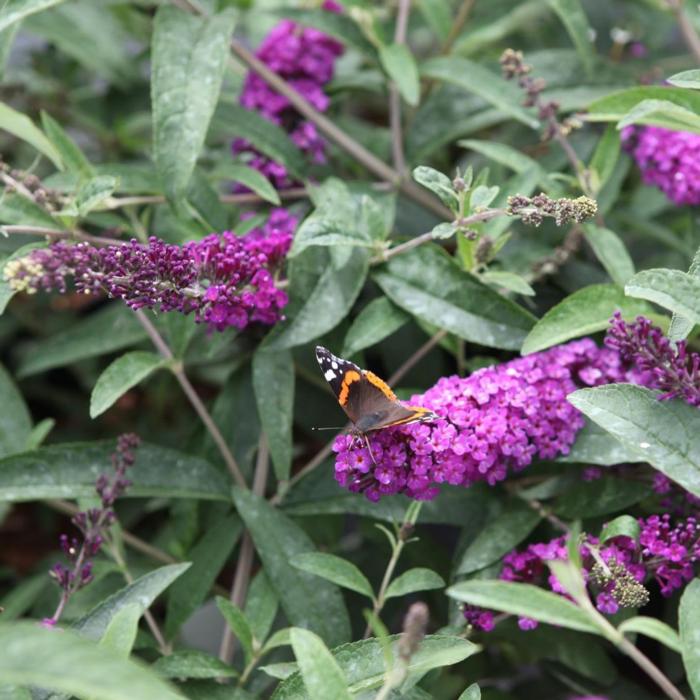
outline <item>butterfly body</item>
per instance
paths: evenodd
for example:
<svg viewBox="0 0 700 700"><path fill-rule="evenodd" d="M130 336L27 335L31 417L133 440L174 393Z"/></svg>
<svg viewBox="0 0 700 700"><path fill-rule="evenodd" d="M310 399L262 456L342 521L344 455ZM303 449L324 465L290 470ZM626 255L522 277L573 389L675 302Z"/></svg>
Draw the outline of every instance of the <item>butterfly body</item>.
<svg viewBox="0 0 700 700"><path fill-rule="evenodd" d="M324 376L334 393L340 405L348 416L353 425L353 432L362 434L392 426L435 420L439 417L427 408L415 406L406 406L399 402L392 390L383 380L373 373L362 369L350 361L338 357L322 346L316 346L316 357Z"/></svg>

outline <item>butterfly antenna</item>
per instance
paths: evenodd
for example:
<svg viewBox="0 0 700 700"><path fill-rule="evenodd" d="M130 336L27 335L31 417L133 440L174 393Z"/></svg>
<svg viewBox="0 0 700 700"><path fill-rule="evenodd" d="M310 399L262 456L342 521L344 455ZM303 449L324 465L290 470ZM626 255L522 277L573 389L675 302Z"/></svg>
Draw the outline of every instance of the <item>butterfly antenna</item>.
<svg viewBox="0 0 700 700"><path fill-rule="evenodd" d="M335 430L343 430L345 426L329 427L318 427L314 426L310 428L313 431Z"/></svg>
<svg viewBox="0 0 700 700"><path fill-rule="evenodd" d="M363 438L373 463L376 466L378 466L373 454L367 434L363 434L362 436Z"/></svg>

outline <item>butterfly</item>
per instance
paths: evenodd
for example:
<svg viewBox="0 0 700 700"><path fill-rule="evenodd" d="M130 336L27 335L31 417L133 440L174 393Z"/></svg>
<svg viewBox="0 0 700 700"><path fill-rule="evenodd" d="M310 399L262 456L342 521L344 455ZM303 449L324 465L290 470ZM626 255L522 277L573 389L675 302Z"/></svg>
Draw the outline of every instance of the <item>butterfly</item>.
<svg viewBox="0 0 700 700"><path fill-rule="evenodd" d="M315 350L317 360L326 380L335 394L340 405L348 416L353 425L353 432L364 436L367 443L366 433L388 427L437 420L438 416L427 408L416 406L406 406L400 403L390 387L374 373L362 369L350 361L337 357L324 347L318 345Z"/></svg>

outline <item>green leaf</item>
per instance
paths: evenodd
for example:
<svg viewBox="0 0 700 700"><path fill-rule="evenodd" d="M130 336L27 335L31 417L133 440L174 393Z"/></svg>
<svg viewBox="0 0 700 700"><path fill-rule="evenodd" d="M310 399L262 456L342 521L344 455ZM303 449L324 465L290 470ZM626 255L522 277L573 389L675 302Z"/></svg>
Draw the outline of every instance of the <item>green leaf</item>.
<svg viewBox="0 0 700 700"><path fill-rule="evenodd" d="M63 0L9 0L4 3L0 13L0 32L4 30L8 27L20 21L29 15L40 12L46 9L63 2Z"/></svg>
<svg viewBox="0 0 700 700"><path fill-rule="evenodd" d="M231 602L220 596L216 596L216 602L217 606L228 626L239 641L245 654L246 664L250 662L253 654L253 633L243 611Z"/></svg>
<svg viewBox="0 0 700 700"><path fill-rule="evenodd" d="M49 498L70 498L95 497L94 483L99 474L110 469L111 455L115 449L114 440L81 443L66 443L53 445L6 457L0 460L0 501L17 502ZM198 498L228 501L227 478L210 464L201 458L160 446L141 444L137 451L135 464L128 472L132 483L127 492L128 497L155 497Z"/></svg>
<svg viewBox="0 0 700 700"><path fill-rule="evenodd" d="M662 268L643 270L632 277L625 286L625 293L630 296L649 300L682 316L695 324L700 323L700 277L677 270Z"/></svg>
<svg viewBox="0 0 700 700"><path fill-rule="evenodd" d="M382 687L385 677L385 666L383 649L379 640L372 638L347 644L330 651L332 655L347 679L351 695L360 695ZM478 651L479 647L459 637L443 635L428 635L423 640L417 651L408 662L408 677L399 690L401 692L411 687L430 670L458 663ZM271 700L304 700L307 696L301 674L297 672L288 676L284 682L279 685L273 695ZM398 658L397 646L399 635L389 637L390 651L394 666Z"/></svg>
<svg viewBox="0 0 700 700"><path fill-rule="evenodd" d="M604 515L626 509L642 500L651 493L651 486L646 483L627 480L610 476L604 476L597 480L578 483L576 488L567 490L557 500L555 506L555 512L569 519L590 518Z"/></svg>
<svg viewBox="0 0 700 700"><path fill-rule="evenodd" d="M622 287L635 273L634 264L624 244L617 234L609 229L591 224L587 224L583 227L585 237L596 256L614 283Z"/></svg>
<svg viewBox="0 0 700 700"><path fill-rule="evenodd" d="M15 585L9 592L0 599L0 606L3 610L2 614L3 622L14 620L24 615L44 592L51 583L44 571L40 573L32 576L26 577L20 582Z"/></svg>
<svg viewBox="0 0 700 700"><path fill-rule="evenodd" d="M519 174L530 172L536 173L541 186L551 190L553 183L546 172L538 162L511 146L500 142L472 139L467 139L458 141L459 146L479 153L491 160L507 167Z"/></svg>
<svg viewBox="0 0 700 700"><path fill-rule="evenodd" d="M649 307L627 299L621 289L615 285L607 284L598 284L581 288L547 311L543 317L536 323L523 343L521 351L523 355L539 351L575 338L606 329L615 311L620 311L625 319L631 319L640 314L648 313Z"/></svg>
<svg viewBox="0 0 700 700"><path fill-rule="evenodd" d="M700 112L700 94L689 90L657 86L646 86L644 87L635 87L611 94L594 101L588 106L587 121L611 121L618 122L640 103L645 100L655 100L671 102L696 114Z"/></svg>
<svg viewBox="0 0 700 700"><path fill-rule="evenodd" d="M293 358L289 350L268 350L262 345L253 356L253 380L257 409L269 448L277 480L285 480L289 478L292 458L292 431L295 385L295 374Z"/></svg>
<svg viewBox="0 0 700 700"><path fill-rule="evenodd" d="M638 540L640 532L640 527L637 519L628 515L621 515L606 524L602 530L599 538L601 543L603 543L612 538L620 536L624 536L629 537L634 540Z"/></svg>
<svg viewBox="0 0 700 700"><path fill-rule="evenodd" d="M494 609L516 615L528 617L543 622L580 631L601 634L598 629L583 610L562 596L542 589L535 585L491 580L471 580L456 584L447 590L447 595L457 600L481 607Z"/></svg>
<svg viewBox="0 0 700 700"><path fill-rule="evenodd" d="M458 700L481 700L481 692L477 683L473 683L464 690L462 694L459 696Z"/></svg>
<svg viewBox="0 0 700 700"><path fill-rule="evenodd" d="M335 327L345 318L363 287L369 266L367 252L357 250L341 268L335 268L331 265L327 266L310 293L306 296L300 309L288 322L279 325L280 330L268 344L266 349L278 351L302 345L323 335Z"/></svg>
<svg viewBox="0 0 700 700"><path fill-rule="evenodd" d="M696 698L700 696L700 580L694 579L686 587L681 598L679 610L679 629L681 644L681 651L688 682Z"/></svg>
<svg viewBox="0 0 700 700"><path fill-rule="evenodd" d="M677 87L681 88L700 89L700 70L696 69L692 69L677 73L666 79L666 82Z"/></svg>
<svg viewBox="0 0 700 700"><path fill-rule="evenodd" d="M234 678L238 675L235 669L217 658L203 652L194 650L179 650L169 655L159 658L151 667L165 678L188 678L199 679Z"/></svg>
<svg viewBox="0 0 700 700"><path fill-rule="evenodd" d="M488 270L480 275L481 279L488 284L503 288L525 296L535 296L535 291L521 276L509 271L495 270Z"/></svg>
<svg viewBox="0 0 700 700"><path fill-rule="evenodd" d="M249 530L272 586L275 590L288 619L294 626L302 626L317 633L330 645L346 642L350 635L349 619L339 589L331 583L293 567L289 562L298 554L314 551L314 545L304 531L285 515L268 504L265 500L250 493L234 489L233 496L239 513Z"/></svg>
<svg viewBox="0 0 700 700"><path fill-rule="evenodd" d="M415 60L409 48L404 44L393 43L387 46L382 46L379 51L380 61L384 69L395 84L402 97L409 105L414 106L418 105L420 94L420 84L418 70Z"/></svg>
<svg viewBox="0 0 700 700"><path fill-rule="evenodd" d="M293 627L290 633L292 647L300 669L306 691L310 700L326 700L330 698L341 700L350 700L351 696L347 688L347 681L344 673L320 637L307 630Z"/></svg>
<svg viewBox="0 0 700 700"><path fill-rule="evenodd" d="M60 155L63 163L68 171L73 173L80 178L90 178L94 173L93 168L83 153L74 141L65 131L62 126L47 113L42 110L41 115L42 125L45 133Z"/></svg>
<svg viewBox="0 0 700 700"><path fill-rule="evenodd" d="M386 599L408 595L415 592L440 588L444 588L445 583L441 576L429 568L417 567L408 570L392 581L386 591L385 596Z"/></svg>
<svg viewBox="0 0 700 700"><path fill-rule="evenodd" d="M374 48L350 13L338 13L320 9L314 10L285 7L278 11L281 17L293 20L304 26L313 27L338 39L343 43L354 47L361 53L371 56L375 55Z"/></svg>
<svg viewBox="0 0 700 700"><path fill-rule="evenodd" d="M156 698L163 700L182 698L180 694L155 674L135 663L110 653L91 642L69 631L58 634L31 622L3 624L0 628L0 644L4 652L0 657L0 675L4 682L37 686L82 697L88 696L97 700L132 700L136 698Z"/></svg>
<svg viewBox="0 0 700 700"><path fill-rule="evenodd" d="M412 175L415 181L438 196L444 204L454 210L458 206L459 201L453 187L452 182L446 175L428 166L418 166L413 170Z"/></svg>
<svg viewBox="0 0 700 700"><path fill-rule="evenodd" d="M617 629L624 633L635 633L642 634L659 642L675 652L682 653L682 647L681 640L677 632L670 626L658 619L644 616L636 616L622 622Z"/></svg>
<svg viewBox="0 0 700 700"><path fill-rule="evenodd" d="M559 456L555 461L565 463L572 463L591 464L607 466L629 462L645 461L637 456L632 454L616 439L593 422L586 420L586 425L577 434L575 443L568 454Z"/></svg>
<svg viewBox="0 0 700 700"><path fill-rule="evenodd" d="M204 602L239 538L242 530L242 523L236 515L230 514L217 520L215 524L209 527L187 555L192 565L171 587L168 594L166 620L164 631L166 638L173 639L182 625Z"/></svg>
<svg viewBox="0 0 700 700"><path fill-rule="evenodd" d="M217 175L226 178L243 185L266 201L279 206L281 202L279 195L270 181L262 173L248 166L238 163L227 162L222 168L217 169Z"/></svg>
<svg viewBox="0 0 700 700"><path fill-rule="evenodd" d="M113 618L125 607L135 604L144 612L161 593L190 567L190 563L181 563L161 567L142 576L129 585L104 600L91 611L73 624L73 628L89 639L98 640L103 636Z"/></svg>
<svg viewBox="0 0 700 700"><path fill-rule="evenodd" d="M161 356L154 353L142 351L133 351L125 354L111 363L102 373L98 379L92 391L90 401L90 417L94 419L113 405L118 399L152 373L167 364Z"/></svg>
<svg viewBox="0 0 700 700"><path fill-rule="evenodd" d="M128 658L135 642L140 618L143 613L141 606L136 603L130 603L119 610L111 619L100 641L99 645L112 652L117 656L123 658Z"/></svg>
<svg viewBox="0 0 700 700"><path fill-rule="evenodd" d="M512 550L530 534L541 520L541 515L535 510L526 504L518 501L514 501L497 516L489 519L484 527L476 536L464 552L456 568L455 575L469 574L482 569L497 561L508 552Z"/></svg>
<svg viewBox="0 0 700 700"><path fill-rule="evenodd" d="M32 423L30 414L22 396L9 374L1 364L0 367L0 403L3 407L0 413L0 458L24 450L28 447L27 443L32 429Z"/></svg>
<svg viewBox="0 0 700 700"><path fill-rule="evenodd" d="M539 121L521 106L522 94L518 87L477 63L464 58L452 56L431 58L421 63L421 76L456 85L482 98L501 111L533 129L539 128Z"/></svg>
<svg viewBox="0 0 700 700"><path fill-rule="evenodd" d="M378 343L391 335L405 325L411 317L385 297L383 296L375 299L365 306L352 323L345 336L341 356L350 357L361 351Z"/></svg>
<svg viewBox="0 0 700 700"><path fill-rule="evenodd" d="M52 161L58 170L63 170L63 165L60 154L39 128L35 126L31 119L25 115L13 109L4 103L0 102L0 129L4 130L29 144ZM6 5L0 12L0 30L3 24L3 16L8 10ZM11 23L6 21L5 26Z"/></svg>
<svg viewBox="0 0 700 700"><path fill-rule="evenodd" d="M649 99L639 103L620 119L617 125L618 131L633 124L645 124L677 130L691 131L696 133L700 132L700 117L691 111L668 100Z"/></svg>
<svg viewBox="0 0 700 700"><path fill-rule="evenodd" d="M302 179L307 169L304 156L282 128L260 117L258 113L250 111L238 105L219 106L218 117L225 123L227 138L238 137L244 139L249 142L258 150L273 160L281 163L295 178Z"/></svg>
<svg viewBox="0 0 700 700"><path fill-rule="evenodd" d="M340 586L357 592L373 600L374 596L371 584L355 564L332 554L317 552L311 552L297 555L290 563L297 568L330 581Z"/></svg>
<svg viewBox="0 0 700 700"><path fill-rule="evenodd" d="M477 212L485 210L499 194L500 190L499 186L494 186L488 187L484 185L480 185L474 188L470 196L470 206L472 211Z"/></svg>
<svg viewBox="0 0 700 700"><path fill-rule="evenodd" d="M225 11L206 18L195 16L170 5L162 5L155 17L152 50L152 68L151 87L154 141L154 157L168 197L174 202L185 193L219 96L224 71L229 54L229 42L234 20L233 12Z"/></svg>
<svg viewBox="0 0 700 700"><path fill-rule="evenodd" d="M146 332L139 323L131 310L120 304L112 304L73 324L65 330L29 346L23 353L18 370L18 376L25 377L40 372L119 350L134 344L146 338Z"/></svg>
<svg viewBox="0 0 700 700"><path fill-rule="evenodd" d="M675 342L686 339L692 330L695 324L690 320L674 312L669 328L668 335L669 339ZM691 263L688 274L696 278L700 278L700 247L696 252Z"/></svg>
<svg viewBox="0 0 700 700"><path fill-rule="evenodd" d="M595 191L600 192L608 182L614 171L620 155L621 145L620 135L614 124L610 124L606 128L597 145L589 166L589 170L595 174Z"/></svg>
<svg viewBox="0 0 700 700"><path fill-rule="evenodd" d="M98 175L87 181L77 192L75 203L79 217L85 217L90 212L111 196L117 186L117 179L109 175Z"/></svg>
<svg viewBox="0 0 700 700"><path fill-rule="evenodd" d="M659 401L655 392L645 388L628 384L616 384L579 390L566 398L589 418L620 441L632 454L636 455L694 494L700 496L700 415L697 409L681 400Z"/></svg>
<svg viewBox="0 0 700 700"><path fill-rule="evenodd" d="M245 614L257 640L265 640L274 622L279 605L278 598L263 569L260 569L252 581L246 600L245 609Z"/></svg>
<svg viewBox="0 0 700 700"><path fill-rule="evenodd" d="M421 320L438 326L455 334L460 338L486 346L508 349L518 349L533 323L533 317L520 306L502 296L470 274L461 270L456 262L437 246L431 244L422 246L390 260L384 272L376 273L375 278L381 288L394 303Z"/></svg>
<svg viewBox="0 0 700 700"><path fill-rule="evenodd" d="M429 24L432 30L442 41L446 40L450 32L453 20L451 13L451 8L441 0L418 0L418 7L422 15L425 22Z"/></svg>
<svg viewBox="0 0 700 700"><path fill-rule="evenodd" d="M550 6L559 17L572 40L583 65L586 74L589 78L593 76L595 58L592 41L593 32L582 6L580 0L548 0Z"/></svg>

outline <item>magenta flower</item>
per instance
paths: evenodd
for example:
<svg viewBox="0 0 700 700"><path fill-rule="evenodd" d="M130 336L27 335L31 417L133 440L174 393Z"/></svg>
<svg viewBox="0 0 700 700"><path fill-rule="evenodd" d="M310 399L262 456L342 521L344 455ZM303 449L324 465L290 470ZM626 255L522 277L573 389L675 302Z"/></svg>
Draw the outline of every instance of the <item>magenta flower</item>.
<svg viewBox="0 0 700 700"><path fill-rule="evenodd" d="M700 354L687 351L686 341L680 341L674 345L662 332L658 327L653 326L649 319L639 315L634 323L626 323L618 311L611 320L605 341L606 346L618 352L624 362L628 362L637 367L644 376L643 384L663 392L661 399L680 397L692 406L700 406Z"/></svg>
<svg viewBox="0 0 700 700"><path fill-rule="evenodd" d="M273 210L265 225L241 237L229 232L210 235L201 240L178 246L152 237L146 245L133 240L127 244L98 248L87 243L74 244L60 241L7 264L4 274L14 289L31 293L40 290L66 292L68 278L72 278L77 291L88 294L104 292L113 298L121 298L131 309L158 308L165 312L195 313L196 321L208 324L211 329L224 330L231 326L242 329L251 323L275 324L281 317L281 312L287 301L287 294L276 286L274 274L288 252L297 220L283 209Z"/></svg>
<svg viewBox="0 0 700 700"><path fill-rule="evenodd" d="M629 127L624 130L622 136L625 147L632 155L636 161L645 183L656 187L663 191L670 200L679 205L687 205L696 206L700 204L700 134L680 131L674 131L659 127L645 126L643 127Z"/></svg>
<svg viewBox="0 0 700 700"><path fill-rule="evenodd" d="M601 545L596 537L586 535L579 548L582 564L582 574L593 596L597 610L610 616L623 607L641 607L648 602L649 595L645 585L649 581L656 581L663 596L667 597L682 587L694 577L700 555L700 524L695 517L682 518L673 523L669 514L639 518L640 532L639 542L627 536L614 537ZM557 560L566 561L568 557L566 537L562 536L548 542L531 544L520 550L514 550L504 557L499 579L548 587L554 592L567 597L566 591L548 569L547 562ZM479 623L480 616L492 612L473 606L464 609L466 622L483 631L490 631ZM528 618L519 618L518 623L522 630L533 629L538 623Z"/></svg>
<svg viewBox="0 0 700 700"><path fill-rule="evenodd" d="M329 99L322 88L333 78L335 59L343 53L343 45L322 32L312 28L303 28L291 20L283 20L270 31L256 52L256 56L273 71L287 82L319 111L324 112L328 109ZM325 142L312 122L303 120L287 98L277 93L257 73L249 72L246 78L239 101L246 109L257 112L265 119L285 129L290 135L291 140L315 163L325 163ZM250 153L249 165L268 177L278 189L288 188L294 184L283 165L269 159L257 151L245 139L235 139L232 145L233 154ZM331 12L339 12L343 9L337 2L328 1L323 3L323 8Z"/></svg>
<svg viewBox="0 0 700 700"><path fill-rule="evenodd" d="M364 493L370 500L377 500L383 495L402 493L417 499L431 499L438 493L436 486L442 482L465 487L482 480L492 485L504 479L509 471L521 471L536 458L549 459L568 452L584 422L583 417L565 398L577 388L633 379L625 369L618 353L606 348L599 348L587 338L478 371L466 378L455 376L443 378L423 395L414 396L410 402L433 410L441 419L429 424L416 424L385 429L368 435L372 455L354 435L339 435L333 444L336 454L335 477L340 484L352 491Z"/></svg>
<svg viewBox="0 0 700 700"><path fill-rule="evenodd" d="M96 482L95 489L100 499L100 506L76 514L71 521L80 532L80 537L73 537L63 534L59 537L60 547L69 564L57 563L48 572L61 589L61 596L57 607L52 617L42 620L41 625L47 628L54 627L60 618L69 600L73 594L91 582L93 578L93 559L101 549L110 527L115 521L116 517L113 509L114 501L125 493L131 483L126 476L127 471L135 462L134 451L140 443L140 439L134 434L123 434L118 438L116 451L112 456L112 465L113 471L109 474L101 473Z"/></svg>

